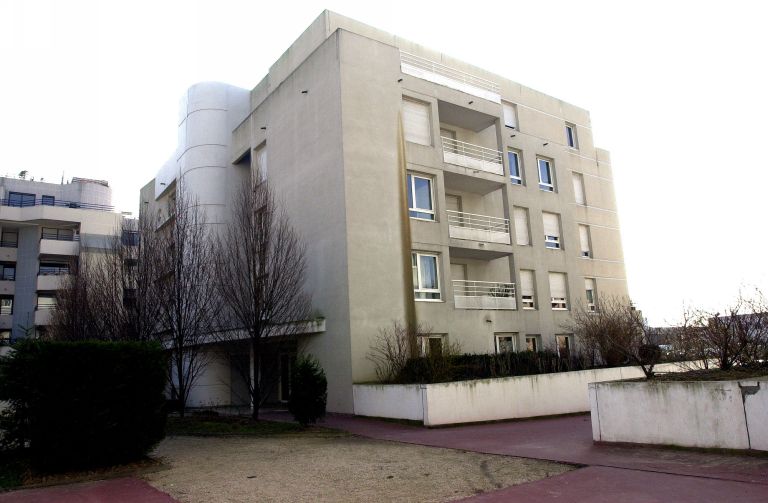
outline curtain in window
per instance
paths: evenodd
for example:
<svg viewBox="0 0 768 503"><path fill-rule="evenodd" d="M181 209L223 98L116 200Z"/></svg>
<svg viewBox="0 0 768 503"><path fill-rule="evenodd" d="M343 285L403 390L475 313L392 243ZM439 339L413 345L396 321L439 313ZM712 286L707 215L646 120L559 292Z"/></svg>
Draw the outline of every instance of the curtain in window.
<svg viewBox="0 0 768 503"><path fill-rule="evenodd" d="M430 289L438 289L437 268L436 257L430 256L420 256L421 288Z"/></svg>

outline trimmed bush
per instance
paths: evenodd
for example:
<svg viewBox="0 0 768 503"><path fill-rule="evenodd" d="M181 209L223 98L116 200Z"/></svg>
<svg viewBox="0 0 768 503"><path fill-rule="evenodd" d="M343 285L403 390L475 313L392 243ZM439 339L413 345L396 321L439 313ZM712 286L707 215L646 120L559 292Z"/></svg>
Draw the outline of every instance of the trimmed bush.
<svg viewBox="0 0 768 503"><path fill-rule="evenodd" d="M167 357L159 344L133 342L72 342L24 340L14 345L14 351L0 360L0 400L8 401L10 406L4 413L1 426L5 431L5 445L27 448L34 467L43 470L81 469L132 461L145 456L164 436L166 415L164 410Z"/></svg>
<svg viewBox="0 0 768 503"><path fill-rule="evenodd" d="M314 423L325 415L327 398L327 381L324 371L317 361L310 357L303 357L297 361L292 373L291 388L288 406L289 410L296 420L303 426Z"/></svg>

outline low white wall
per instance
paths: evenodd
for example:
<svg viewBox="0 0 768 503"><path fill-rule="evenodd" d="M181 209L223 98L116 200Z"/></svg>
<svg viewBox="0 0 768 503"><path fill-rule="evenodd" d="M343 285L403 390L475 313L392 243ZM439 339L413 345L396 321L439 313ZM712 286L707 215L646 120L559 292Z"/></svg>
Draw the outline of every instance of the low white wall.
<svg viewBox="0 0 768 503"><path fill-rule="evenodd" d="M732 381L674 382L643 381L637 382L594 383L589 386L594 441L673 445L692 447L768 450L768 377L757 380Z"/></svg>
<svg viewBox="0 0 768 503"><path fill-rule="evenodd" d="M354 401L354 413L358 415L417 420L428 426L522 418L583 412L590 411L588 387L589 383L635 378L644 376L639 366L614 368L465 381L424 385L355 385L353 389ZM675 364L665 364L657 367L658 371L677 371L682 370Z"/></svg>

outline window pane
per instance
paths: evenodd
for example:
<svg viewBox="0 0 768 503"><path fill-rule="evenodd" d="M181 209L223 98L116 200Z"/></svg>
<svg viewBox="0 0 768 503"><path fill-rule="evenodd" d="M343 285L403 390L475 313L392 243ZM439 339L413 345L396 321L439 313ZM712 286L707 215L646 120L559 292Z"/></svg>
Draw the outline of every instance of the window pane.
<svg viewBox="0 0 768 503"><path fill-rule="evenodd" d="M420 256L421 288L430 289L438 289L437 276L437 265L436 257L430 256Z"/></svg>
<svg viewBox="0 0 768 503"><path fill-rule="evenodd" d="M412 268L413 286L414 290L418 289L419 287L418 276L417 255L414 253L412 253Z"/></svg>
<svg viewBox="0 0 768 503"><path fill-rule="evenodd" d="M413 177L414 189L416 200L416 204L415 208L422 209L432 210L431 191L431 181L427 179L418 177Z"/></svg>
<svg viewBox="0 0 768 503"><path fill-rule="evenodd" d="M413 199L412 188L413 179L412 175L408 174L407 177L407 195L408 205L409 209L414 207L413 203Z"/></svg>
<svg viewBox="0 0 768 503"><path fill-rule="evenodd" d="M545 160L540 159L538 163L539 165L539 174L541 182L547 184L552 184L550 169L549 162Z"/></svg>
<svg viewBox="0 0 768 503"><path fill-rule="evenodd" d="M508 157L510 169L510 176L520 177L519 163L518 154L515 152L508 152Z"/></svg>

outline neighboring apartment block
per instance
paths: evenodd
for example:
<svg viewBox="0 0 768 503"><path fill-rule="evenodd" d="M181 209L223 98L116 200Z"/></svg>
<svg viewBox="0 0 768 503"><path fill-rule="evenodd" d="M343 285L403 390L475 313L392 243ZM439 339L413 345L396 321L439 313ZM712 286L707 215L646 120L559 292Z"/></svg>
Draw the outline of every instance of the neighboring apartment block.
<svg viewBox="0 0 768 503"><path fill-rule="evenodd" d="M366 357L379 330L397 320L415 320L432 328L421 344L427 352L449 341L458 342L466 353L551 348L566 350L574 343L562 327L578 303L593 309L599 295L627 295L609 153L594 147L589 112L488 72L326 10L304 33L251 92L216 82L190 87L181 107L178 151L142 191L142 208L166 206L179 176L215 223L228 221L232 191L258 167L268 178L307 245L308 285L315 307L326 317L323 330L300 338L299 347L319 358L329 378L329 411L354 412L352 383L375 380L373 365ZM226 404L229 374L223 360L200 387L199 404Z"/></svg>
<svg viewBox="0 0 768 503"><path fill-rule="evenodd" d="M55 292L73 270L81 253L103 249L108 238L119 232L121 215L112 211L110 186L104 181L74 178L68 183L59 184L0 176L0 343L7 344L10 340L30 335L43 333L56 306Z"/></svg>

